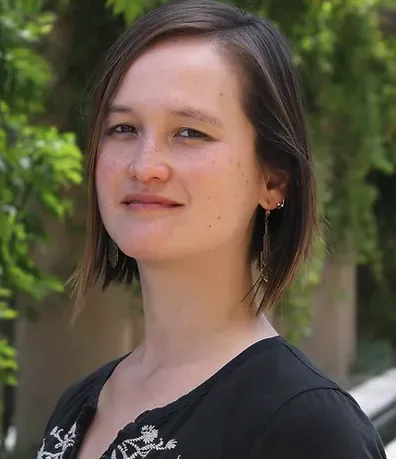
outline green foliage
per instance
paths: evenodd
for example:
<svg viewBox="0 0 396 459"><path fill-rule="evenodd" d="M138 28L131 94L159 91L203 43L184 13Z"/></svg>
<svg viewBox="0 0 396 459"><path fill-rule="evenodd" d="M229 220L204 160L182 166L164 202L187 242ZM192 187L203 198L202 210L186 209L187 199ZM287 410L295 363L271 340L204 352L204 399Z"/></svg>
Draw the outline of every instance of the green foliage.
<svg viewBox="0 0 396 459"><path fill-rule="evenodd" d="M374 340L367 337L363 336L358 344L357 355L357 360L354 366L354 371L355 375L361 375L362 380L367 379L384 372L395 365L396 356L395 355L394 350L389 342L384 340L378 339Z"/></svg>
<svg viewBox="0 0 396 459"><path fill-rule="evenodd" d="M140 16L150 10L163 4L167 3L167 0L140 0L132 2L128 0L107 0L107 6L112 8L115 15L122 15L125 19L126 23L128 24L132 22Z"/></svg>
<svg viewBox="0 0 396 459"><path fill-rule="evenodd" d="M379 173L372 177L373 184L379 188L380 198L376 204L375 209L379 230L380 237L379 241L382 258L381 271L374 266L368 265L360 268L359 273L360 284L359 292L359 324L362 331L372 337L389 340L396 350L396 285L394 281L396 274L396 241L395 237L396 219L394 197L394 192L396 185L396 175L390 176L384 176Z"/></svg>
<svg viewBox="0 0 396 459"><path fill-rule="evenodd" d="M270 18L274 18L289 39L300 71L308 110L311 143L316 160L320 190L321 205L327 225L325 229L325 240L332 252L355 252L360 263L371 263L378 265L383 254L378 243L377 220L373 212L377 196L377 187L367 178L374 172L394 174L396 154L394 147L396 120L396 51L395 44L380 32L375 1L340 1L310 2L303 6L302 2L295 2L296 11L284 21L283 11L287 10L286 2L283 10L279 2L270 2L273 7L266 10ZM310 304L307 300L317 284L318 276L312 277L312 282L304 283L304 277L300 275L288 296L286 320L289 329L301 331L307 322L303 313ZM319 244L313 264L313 268L319 276L327 254Z"/></svg>
<svg viewBox="0 0 396 459"><path fill-rule="evenodd" d="M292 48L295 61L300 70L308 112L309 128L319 181L320 203L326 225L324 234L326 244L338 252L350 251L357 254L359 262L379 262L381 258L378 242L377 225L373 210L377 195L377 188L368 179L369 174L379 171L385 174L394 174L396 163L395 141L396 137L396 50L395 43L381 33L378 15L378 0L331 0L316 2L301 0L255 0L248 2L241 0L233 3L272 20L287 37ZM282 316L293 340L305 329L308 322L311 295L320 281L325 260L328 255L322 240L317 239L314 259L299 275L282 306ZM107 0L117 14L123 13L127 23L135 19L149 8L160 5L160 0L148 2L144 1Z"/></svg>
<svg viewBox="0 0 396 459"><path fill-rule="evenodd" d="M44 247L48 241L42 221L42 210L62 220L71 212L71 203L62 196L66 187L82 181L82 158L71 133L61 133L54 127L38 123L44 111L45 96L51 81L51 74L48 64L39 54L42 39L52 29L53 15L43 12L43 2L35 0L0 0L0 27L2 34L0 49L0 66L1 70L0 91L0 305L0 320L7 320L16 318L16 312L10 306L10 296L19 293L25 293L39 299L49 292L62 289L61 283L55 278L43 272L31 259L31 248L38 243ZM16 368L15 353L6 339L0 339L0 380L13 381L13 372Z"/></svg>

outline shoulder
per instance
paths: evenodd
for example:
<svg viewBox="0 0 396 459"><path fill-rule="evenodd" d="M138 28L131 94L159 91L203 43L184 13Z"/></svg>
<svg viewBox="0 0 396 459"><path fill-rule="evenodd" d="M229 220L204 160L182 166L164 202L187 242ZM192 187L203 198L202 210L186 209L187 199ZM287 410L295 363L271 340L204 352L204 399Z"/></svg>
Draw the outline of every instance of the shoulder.
<svg viewBox="0 0 396 459"><path fill-rule="evenodd" d="M324 459L342 458L349 459L385 459L385 452L380 438L369 420L359 407L355 401L342 390L317 388L306 391L295 396L277 410L270 421L263 429L262 434L253 447L251 459L270 457L274 459L285 459L291 457L307 459L320 457Z"/></svg>
<svg viewBox="0 0 396 459"><path fill-rule="evenodd" d="M60 397L50 417L45 429L44 436L50 432L53 427L71 421L75 421L83 407L87 404L95 400L99 395L101 389L117 365L124 357L121 357L105 364L87 376L80 379L69 386Z"/></svg>
<svg viewBox="0 0 396 459"><path fill-rule="evenodd" d="M290 457L307 459L320 457L324 459L382 458L384 453L381 442L374 428L357 403L348 393L323 373L299 350L281 338L257 345L254 355L233 372L233 377L229 379L227 388L221 394L222 406L227 406L227 427L230 434L230 451L236 452L235 457L241 457L281 459Z"/></svg>
<svg viewBox="0 0 396 459"><path fill-rule="evenodd" d="M300 351L282 338L278 337L275 339L265 340L256 344L250 355L243 364L239 365L232 373L232 377L227 380L228 390L223 391L236 403L236 408L246 416L251 419L255 417L269 419L280 407L297 395L307 391L320 388L325 389L336 389L340 387L327 377ZM239 409L244 407L249 407L248 411Z"/></svg>

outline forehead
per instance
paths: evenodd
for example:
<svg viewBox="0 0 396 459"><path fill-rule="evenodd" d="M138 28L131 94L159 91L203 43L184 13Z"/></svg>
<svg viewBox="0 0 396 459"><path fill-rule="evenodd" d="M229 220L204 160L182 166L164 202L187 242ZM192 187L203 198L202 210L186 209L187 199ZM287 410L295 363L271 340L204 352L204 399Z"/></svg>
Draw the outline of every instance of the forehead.
<svg viewBox="0 0 396 459"><path fill-rule="evenodd" d="M182 104L202 108L217 110L231 110L241 109L240 98L241 90L237 68L232 62L219 52L211 38L185 38L169 39L150 48L140 55L130 66L115 95L114 102L116 103L136 105L140 104L157 105L165 104L174 106Z"/></svg>

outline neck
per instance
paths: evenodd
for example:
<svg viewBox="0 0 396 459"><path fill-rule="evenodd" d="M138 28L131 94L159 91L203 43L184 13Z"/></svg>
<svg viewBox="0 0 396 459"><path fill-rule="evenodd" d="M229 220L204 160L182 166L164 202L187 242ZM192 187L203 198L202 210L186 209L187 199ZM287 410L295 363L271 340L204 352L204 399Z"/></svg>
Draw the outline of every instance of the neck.
<svg viewBox="0 0 396 459"><path fill-rule="evenodd" d="M220 352L224 349L232 354L260 339L276 334L263 315L257 316L252 301L252 278L249 266L227 250L220 254L210 253L200 259L196 257L188 260L169 262L163 265L150 266L146 265L139 266L141 280L145 321L145 340L142 347L144 359L156 365L178 365L185 361L198 360L210 356L213 351Z"/></svg>

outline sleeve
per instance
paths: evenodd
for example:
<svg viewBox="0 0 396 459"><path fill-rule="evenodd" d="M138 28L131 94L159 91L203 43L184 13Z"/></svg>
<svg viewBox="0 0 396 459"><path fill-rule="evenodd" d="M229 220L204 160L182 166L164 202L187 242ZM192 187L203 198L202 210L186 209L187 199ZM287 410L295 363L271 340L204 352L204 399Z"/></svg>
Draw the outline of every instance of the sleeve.
<svg viewBox="0 0 396 459"><path fill-rule="evenodd" d="M44 430L44 435L45 437L52 429L55 425L57 425L64 415L67 414L70 409L73 405L77 408L83 401L85 397L86 399L85 381L81 380L74 383L67 388L63 393L55 405L53 412L52 412Z"/></svg>
<svg viewBox="0 0 396 459"><path fill-rule="evenodd" d="M80 379L67 388L55 406L54 410L51 415L44 430L44 436L46 436L52 429L55 426L66 419L76 419L82 408L91 397L97 397L102 387L117 366L123 359L129 355L129 353L119 358L114 360L104 365L89 375Z"/></svg>
<svg viewBox="0 0 396 459"><path fill-rule="evenodd" d="M378 434L369 420L359 407L355 401L337 389L316 389L298 395L284 405L273 417L254 449L249 459L386 459L384 448Z"/></svg>

